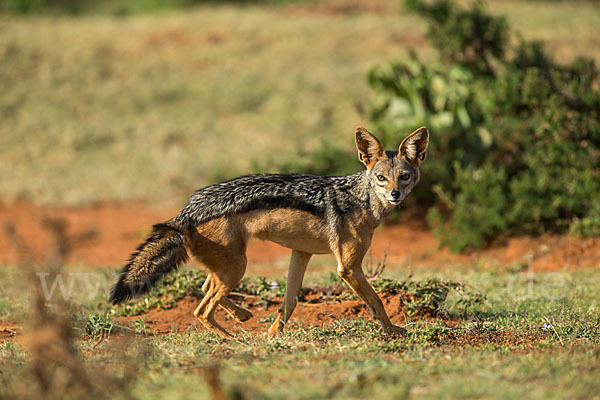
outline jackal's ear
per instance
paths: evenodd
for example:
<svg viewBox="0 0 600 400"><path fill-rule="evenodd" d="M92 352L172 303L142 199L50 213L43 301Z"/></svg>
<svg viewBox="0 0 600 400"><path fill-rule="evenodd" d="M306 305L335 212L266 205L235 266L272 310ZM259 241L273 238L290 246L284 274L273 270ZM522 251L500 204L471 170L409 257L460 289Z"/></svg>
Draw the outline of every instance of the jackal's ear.
<svg viewBox="0 0 600 400"><path fill-rule="evenodd" d="M428 140L429 136L427 127L421 127L415 131L403 140L399 147L398 157L403 157L413 165L417 167L425 160L428 146Z"/></svg>
<svg viewBox="0 0 600 400"><path fill-rule="evenodd" d="M387 158L384 147L378 139L365 129L361 127L357 127L355 134L355 141L358 152L358 158L369 170L380 160Z"/></svg>

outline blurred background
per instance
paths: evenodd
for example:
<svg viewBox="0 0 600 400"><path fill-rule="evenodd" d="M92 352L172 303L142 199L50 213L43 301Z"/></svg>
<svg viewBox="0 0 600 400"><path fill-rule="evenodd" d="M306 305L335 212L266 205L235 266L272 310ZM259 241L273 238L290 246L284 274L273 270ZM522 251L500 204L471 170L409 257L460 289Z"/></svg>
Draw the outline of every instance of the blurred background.
<svg viewBox="0 0 600 400"><path fill-rule="evenodd" d="M189 0L0 0L0 191L2 202L68 207L135 202L151 207L178 208L196 188L242 174L262 172L301 172L317 174L347 174L362 168L355 155L353 132L358 124L367 127L391 149L418 126L428 125L433 136L420 185L406 206L427 219L440 241L457 251L476 248L500 234L566 232L584 237L600 234L600 101L597 63L600 58L600 8L596 1L457 1L315 0L211 1Z"/></svg>

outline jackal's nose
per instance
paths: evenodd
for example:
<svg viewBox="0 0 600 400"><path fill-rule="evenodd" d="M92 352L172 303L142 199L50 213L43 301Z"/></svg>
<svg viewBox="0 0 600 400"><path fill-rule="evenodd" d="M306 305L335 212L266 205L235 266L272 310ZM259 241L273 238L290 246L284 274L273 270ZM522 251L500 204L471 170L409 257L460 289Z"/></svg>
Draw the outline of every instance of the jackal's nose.
<svg viewBox="0 0 600 400"><path fill-rule="evenodd" d="M398 190L393 190L390 194L393 199L399 199L401 195L401 194Z"/></svg>

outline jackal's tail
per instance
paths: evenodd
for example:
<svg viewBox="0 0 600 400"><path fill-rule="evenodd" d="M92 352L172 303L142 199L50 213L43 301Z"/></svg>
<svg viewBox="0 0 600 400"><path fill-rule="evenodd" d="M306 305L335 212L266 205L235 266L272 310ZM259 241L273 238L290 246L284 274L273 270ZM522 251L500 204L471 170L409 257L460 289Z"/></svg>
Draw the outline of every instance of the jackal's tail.
<svg viewBox="0 0 600 400"><path fill-rule="evenodd" d="M132 254L128 262L124 267L116 283L111 290L109 302L117 304L140 295L149 291L155 283L168 273L174 270L188 259L184 230L170 221L154 225L150 236L138 247L136 252Z"/></svg>

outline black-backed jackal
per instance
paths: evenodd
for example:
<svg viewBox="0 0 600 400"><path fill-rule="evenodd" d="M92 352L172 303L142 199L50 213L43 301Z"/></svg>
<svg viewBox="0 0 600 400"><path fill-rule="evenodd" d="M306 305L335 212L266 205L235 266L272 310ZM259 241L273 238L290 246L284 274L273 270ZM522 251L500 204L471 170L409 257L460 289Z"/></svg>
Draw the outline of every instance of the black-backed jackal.
<svg viewBox="0 0 600 400"><path fill-rule="evenodd" d="M254 175L242 177L200 189L192 195L180 213L171 220L155 225L151 234L131 257L112 290L109 301L117 304L147 291L164 275L186 261L191 253L208 271L208 276L202 288L205 296L193 314L206 328L226 337L231 335L214 320L215 308L220 305L238 320L245 321L253 316L250 312L236 305L227 297L245 273L247 261L245 252L248 240L252 237L275 242L292 250L283 305L268 332L272 335L279 334L295 308L306 268L312 254L332 253L337 259L337 270L340 276L365 302L384 331L390 333L402 333L404 329L392 324L379 297L368 282L362 270L362 260L368 249L375 229L386 215L405 198L419 180L419 165L425 158L428 145L428 130L423 126L404 139L397 151L386 151L380 141L365 129L358 127L354 135L360 161L366 166L366 170L348 176L330 177L299 175Z"/></svg>

